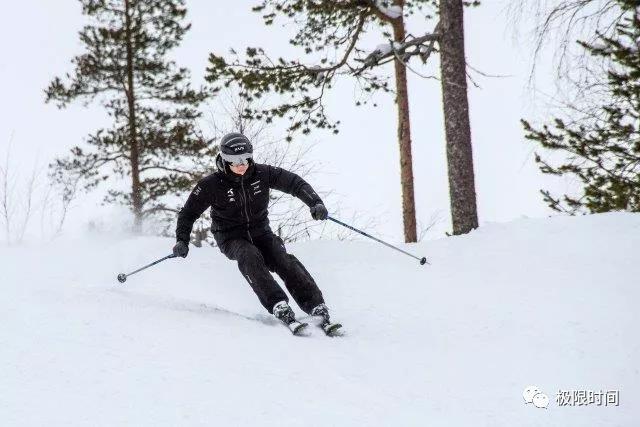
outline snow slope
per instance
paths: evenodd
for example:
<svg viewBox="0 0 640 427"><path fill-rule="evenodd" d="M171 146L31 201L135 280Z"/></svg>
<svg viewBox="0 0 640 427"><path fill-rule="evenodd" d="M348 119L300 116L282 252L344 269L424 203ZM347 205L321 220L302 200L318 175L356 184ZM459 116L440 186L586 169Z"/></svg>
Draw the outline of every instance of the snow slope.
<svg viewBox="0 0 640 427"><path fill-rule="evenodd" d="M345 325L346 335L330 339L314 328L310 337L295 337L265 314L236 267L214 248L193 248L188 259L170 260L130 278L124 286L117 283L116 276L169 253L171 239L94 236L36 246L0 249L0 426L166 426L216 425L353 426L636 426L640 417L640 350L638 304L640 214L607 214L576 218L563 217L487 225L469 235L405 246L407 250L429 257L432 266L420 267L416 261L369 241L347 242L319 241L289 246L317 279L334 314ZM554 398L558 389L619 390L620 406L559 407ZM522 393L527 385L536 385L550 397L547 410L524 404Z"/></svg>

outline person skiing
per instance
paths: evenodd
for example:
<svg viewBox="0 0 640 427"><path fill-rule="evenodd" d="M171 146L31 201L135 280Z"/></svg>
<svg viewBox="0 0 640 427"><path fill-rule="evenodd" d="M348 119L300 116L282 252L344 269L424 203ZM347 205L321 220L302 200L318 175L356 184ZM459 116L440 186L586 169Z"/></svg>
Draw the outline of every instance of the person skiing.
<svg viewBox="0 0 640 427"><path fill-rule="evenodd" d="M200 180L192 191L178 215L176 231L176 243L173 249L174 256L187 257L193 224L207 208L211 208L212 228L213 236L221 252L228 258L237 262L240 271L251 287L266 310L289 327L294 334L307 325L297 321L286 294L270 273L278 273L296 303L307 313L322 320L320 325L328 334L341 326L330 322L329 313L321 292L314 280L300 261L293 255L288 253L282 239L273 233L269 225L268 213L269 189L275 189L293 195L309 206L313 220L326 220L329 214L320 197L306 181L296 174L278 167L253 162L253 146L248 138L240 133L230 133L221 138L219 154L215 158L216 171Z"/></svg>

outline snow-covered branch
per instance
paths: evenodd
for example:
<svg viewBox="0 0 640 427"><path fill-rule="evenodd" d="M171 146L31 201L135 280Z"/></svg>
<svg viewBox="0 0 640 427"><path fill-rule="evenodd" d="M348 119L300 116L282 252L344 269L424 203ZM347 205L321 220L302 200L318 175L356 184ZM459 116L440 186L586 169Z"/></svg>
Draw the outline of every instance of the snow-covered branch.
<svg viewBox="0 0 640 427"><path fill-rule="evenodd" d="M396 19L402 16L403 12L402 6L390 4L393 3L389 0L374 0L375 7L383 14L390 19Z"/></svg>
<svg viewBox="0 0 640 427"><path fill-rule="evenodd" d="M435 31L416 38L412 38L402 43L395 42L391 42L379 45L363 59L358 61L363 63L361 68L355 70L354 74L360 74L365 70L381 64L387 60L391 60L398 56L405 64L413 56L418 56L425 64L428 58L435 49L435 44L439 36L437 25Z"/></svg>

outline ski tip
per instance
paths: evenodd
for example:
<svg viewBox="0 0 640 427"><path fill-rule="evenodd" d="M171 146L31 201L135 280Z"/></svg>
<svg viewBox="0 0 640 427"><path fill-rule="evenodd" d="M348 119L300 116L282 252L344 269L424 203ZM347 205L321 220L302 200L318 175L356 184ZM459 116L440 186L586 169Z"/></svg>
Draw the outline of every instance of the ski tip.
<svg viewBox="0 0 640 427"><path fill-rule="evenodd" d="M300 323L290 328L293 335L298 335L309 325L306 323Z"/></svg>
<svg viewBox="0 0 640 427"><path fill-rule="evenodd" d="M341 324L337 323L333 324L327 325L327 327L323 329L326 335L329 336L336 336L342 331L339 331L342 326Z"/></svg>

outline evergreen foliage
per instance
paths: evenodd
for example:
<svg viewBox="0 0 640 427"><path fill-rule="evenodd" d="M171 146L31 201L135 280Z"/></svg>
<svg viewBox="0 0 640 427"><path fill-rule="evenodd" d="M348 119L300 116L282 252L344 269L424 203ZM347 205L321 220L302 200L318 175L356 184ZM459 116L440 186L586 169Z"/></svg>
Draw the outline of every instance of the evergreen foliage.
<svg viewBox="0 0 640 427"><path fill-rule="evenodd" d="M253 11L261 13L265 24L272 25L280 18L296 24L296 31L289 43L303 51L305 60L277 58L272 58L260 47L247 47L243 59L236 51L232 50L230 59L214 53L210 53L207 80L215 85L226 86L234 82L239 85L243 97L249 100L258 99L269 93L274 93L286 96L289 100L273 106L245 110L247 116L270 122L277 118L288 118L291 132L300 131L306 135L314 128L328 129L337 134L340 121L329 119L322 99L332 86L337 77L346 75L356 78L363 95L356 101L357 105L368 103L372 92L379 91L389 92L388 76L374 74L371 67L364 64L367 53L359 44L366 32L376 30L388 40L392 38L390 23L393 19L395 1L388 0L261 0L260 4L254 7ZM406 16L421 11L429 19L433 18L438 2L434 0L407 0L401 9Z"/></svg>
<svg viewBox="0 0 640 427"><path fill-rule="evenodd" d="M606 67L605 85L606 96L603 102L579 117L555 117L551 123L535 129L528 121L522 120L527 139L534 141L546 149L567 155L566 161L556 166L536 153L536 161L544 174L574 176L580 180L583 190L580 196L565 195L559 199L546 190L541 190L545 200L553 210L570 213L620 211L640 211L640 6L637 0L616 0L622 13L613 33L609 36L599 33L595 43L578 42L592 57L602 60Z"/></svg>
<svg viewBox="0 0 640 427"><path fill-rule="evenodd" d="M190 25L183 22L187 11L184 0L80 0L83 14L91 21L78 34L85 52L73 58L74 71L63 78L55 77L46 90L46 102L55 102L61 109L78 100L86 105L97 99L105 109L112 121L111 127L98 130L87 138L86 147L76 146L67 157L57 159L52 167L59 180L70 174L81 177L87 189L93 188L115 176L126 180L129 188L122 188L115 179L110 181L107 202L119 202L131 207L135 217L136 229L140 226L142 219L155 212L170 209L162 200L164 196L188 189L197 175L191 165L200 158L215 155L216 149L196 132L195 121L200 115L196 108L212 93L190 87L188 70L167 59L168 53L179 45Z"/></svg>

